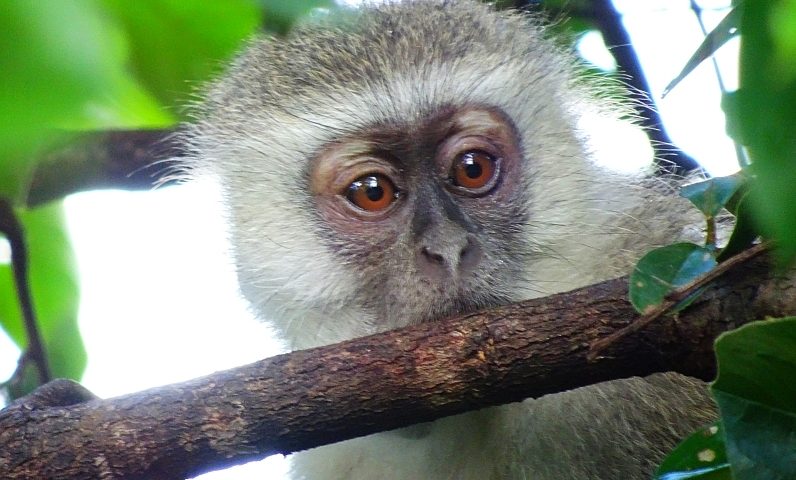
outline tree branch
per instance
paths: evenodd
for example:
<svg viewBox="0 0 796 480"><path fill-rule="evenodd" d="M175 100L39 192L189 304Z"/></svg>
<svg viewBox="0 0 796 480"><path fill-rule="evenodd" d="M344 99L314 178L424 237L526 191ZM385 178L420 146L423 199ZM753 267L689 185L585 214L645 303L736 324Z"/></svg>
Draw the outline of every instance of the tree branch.
<svg viewBox="0 0 796 480"><path fill-rule="evenodd" d="M698 294L698 290L709 284L736 266L747 262L753 258L764 253L769 250L770 243L760 243L731 257L718 265L708 272L685 285L670 292L660 305L645 313L634 322L606 337L600 339L591 345L591 350L587 357L590 361L596 358L613 343L617 342L624 337L644 328L670 311L678 304L690 296Z"/></svg>
<svg viewBox="0 0 796 480"><path fill-rule="evenodd" d="M26 201L28 206L33 206L51 201L79 191L106 188L140 189L147 190L164 181L178 166L176 159L183 153L175 137L176 130L171 129L110 131L83 133L71 138L68 145L44 154L39 162L33 174Z"/></svg>
<svg viewBox="0 0 796 480"><path fill-rule="evenodd" d="M637 316L625 298L627 278L610 281L567 293L515 304L436 323L420 325L329 346L277 356L256 363L186 382L107 400L94 400L69 406L43 408L36 402L19 401L0 414L0 477L10 479L181 478L275 454L291 452L467 411L560 391L605 380L672 370L707 379L714 375L713 339L720 333L755 319L796 313L796 275L772 276L764 259L758 259L726 275L676 318L667 317L612 345L594 361L586 360L590 345L632 322Z"/></svg>
<svg viewBox="0 0 796 480"><path fill-rule="evenodd" d="M38 384L50 381L51 377L49 365L43 341L39 331L30 289L28 270L29 270L28 253L24 230L10 202L4 198L0 198L0 234L4 235L11 247L11 264L16 292L25 329L27 344L24 352L19 360L17 369L8 383L14 388L24 381L26 367L32 363L36 367Z"/></svg>
<svg viewBox="0 0 796 480"><path fill-rule="evenodd" d="M651 90L628 33L622 24L621 16L614 6L611 0L592 0L590 7L591 18L595 21L621 72L627 75L625 82L630 86L629 93L641 123L649 137L659 161L663 160L664 164L659 164L659 169L664 173L675 173L682 174L700 167L699 164L690 156L674 145L669 136L652 99Z"/></svg>

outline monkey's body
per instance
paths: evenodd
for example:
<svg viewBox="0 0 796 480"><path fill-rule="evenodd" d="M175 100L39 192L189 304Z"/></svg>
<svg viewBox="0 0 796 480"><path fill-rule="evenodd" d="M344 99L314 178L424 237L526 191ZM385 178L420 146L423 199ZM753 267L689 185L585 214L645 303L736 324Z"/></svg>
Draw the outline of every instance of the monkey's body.
<svg viewBox="0 0 796 480"><path fill-rule="evenodd" d="M541 29L525 16L493 13L488 7L470 2L417 2L370 8L342 23L305 26L285 41L255 40L211 92L189 139L196 173L216 175L224 192L242 291L262 316L275 323L294 349L307 348L470 310L566 290L626 273L643 251L678 238L685 223L681 205L674 198L643 186L644 180L611 175L592 164L586 120L598 116L615 123L616 112L596 106L586 84L578 80L568 56L543 39ZM715 412L702 382L668 374L603 384L324 447L294 456L294 477L308 479L641 479L678 439L710 420Z"/></svg>

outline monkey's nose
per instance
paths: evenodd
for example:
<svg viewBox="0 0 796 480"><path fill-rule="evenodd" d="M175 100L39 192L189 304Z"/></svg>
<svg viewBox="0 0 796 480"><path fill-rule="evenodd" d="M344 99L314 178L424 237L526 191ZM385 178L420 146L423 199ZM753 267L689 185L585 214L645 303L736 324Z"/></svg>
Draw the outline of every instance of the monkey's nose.
<svg viewBox="0 0 796 480"><path fill-rule="evenodd" d="M444 241L426 244L420 248L418 258L418 266L421 272L432 279L438 281L468 274L478 265L482 256L482 250L477 241L468 236L458 241Z"/></svg>
<svg viewBox="0 0 796 480"><path fill-rule="evenodd" d="M437 264L441 266L445 266L448 263L443 255L438 253L432 252L429 248L425 246L421 248L421 253L429 263Z"/></svg>

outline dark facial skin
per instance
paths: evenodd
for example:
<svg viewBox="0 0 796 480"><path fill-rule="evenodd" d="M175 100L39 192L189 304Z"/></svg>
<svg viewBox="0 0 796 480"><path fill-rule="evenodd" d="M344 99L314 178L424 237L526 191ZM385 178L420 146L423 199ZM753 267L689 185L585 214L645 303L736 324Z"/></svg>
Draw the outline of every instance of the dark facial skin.
<svg viewBox="0 0 796 480"><path fill-rule="evenodd" d="M526 217L521 148L513 125L501 111L485 107L442 108L415 124L382 125L355 138L345 138L327 147L315 158L311 168L310 184L323 225L322 235L331 251L356 267L364 302L386 316L400 307L404 316L408 305L410 313L407 323L433 319L441 315L504 301L520 272L520 261L523 251L520 228Z"/></svg>

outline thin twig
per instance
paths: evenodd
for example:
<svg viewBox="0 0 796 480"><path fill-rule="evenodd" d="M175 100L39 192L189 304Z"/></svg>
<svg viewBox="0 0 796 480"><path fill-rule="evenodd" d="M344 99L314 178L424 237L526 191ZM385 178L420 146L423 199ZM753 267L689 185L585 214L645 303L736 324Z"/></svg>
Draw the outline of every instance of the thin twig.
<svg viewBox="0 0 796 480"><path fill-rule="evenodd" d="M23 229L10 203L5 198L0 198L0 232L6 236L11 248L11 261L16 290L22 314L28 342L27 348L21 358L17 372L24 370L24 364L28 361L33 361L37 368L39 375L38 381L42 384L52 380L44 346L38 329L31 296L28 275L28 257Z"/></svg>
<svg viewBox="0 0 796 480"><path fill-rule="evenodd" d="M746 262L767 251L770 245L768 242L763 242L737 254L716 266L711 271L667 295L660 305L642 316L638 320L606 337L592 343L587 357L588 361L595 361L604 350L627 336L644 328L669 311L675 306L701 288L707 285L738 265Z"/></svg>

